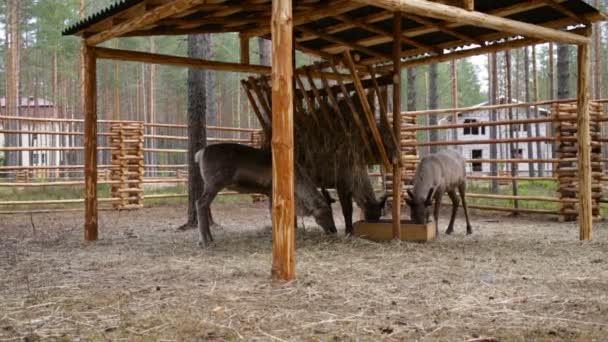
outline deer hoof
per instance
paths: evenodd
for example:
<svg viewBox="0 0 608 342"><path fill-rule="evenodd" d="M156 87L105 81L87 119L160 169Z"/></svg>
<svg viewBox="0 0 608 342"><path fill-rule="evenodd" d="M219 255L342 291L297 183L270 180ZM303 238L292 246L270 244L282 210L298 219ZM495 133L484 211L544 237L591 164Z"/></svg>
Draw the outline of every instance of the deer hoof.
<svg viewBox="0 0 608 342"><path fill-rule="evenodd" d="M203 240L199 240L198 243L198 247L202 249L206 249L210 247L210 246L209 242Z"/></svg>
<svg viewBox="0 0 608 342"><path fill-rule="evenodd" d="M454 232L453 228L448 228L445 233L445 234L450 235Z"/></svg>

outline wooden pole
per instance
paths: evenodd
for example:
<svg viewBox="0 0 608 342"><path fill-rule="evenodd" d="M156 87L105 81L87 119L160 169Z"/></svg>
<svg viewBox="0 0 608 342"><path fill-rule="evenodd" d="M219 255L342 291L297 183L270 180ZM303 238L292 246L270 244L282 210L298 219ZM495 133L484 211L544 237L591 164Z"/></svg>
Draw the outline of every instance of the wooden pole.
<svg viewBox="0 0 608 342"><path fill-rule="evenodd" d="M590 70L590 44L583 44L578 46L578 88L577 92L578 102L577 130L578 146L578 162L579 202L579 214L580 240L591 240L592 236L592 181L591 158L590 123L589 101L590 97L590 84L589 80Z"/></svg>
<svg viewBox="0 0 608 342"><path fill-rule="evenodd" d="M96 88L96 57L92 48L83 42L82 50L84 65L84 90L83 99L84 103L85 125L84 129L85 137L84 145L85 151L85 222L84 226L85 230L85 240L90 241L94 241L98 239L97 177L97 127Z"/></svg>
<svg viewBox="0 0 608 342"><path fill-rule="evenodd" d="M250 49L249 38L247 37L241 36L240 39L240 63L244 65L249 65L250 63Z"/></svg>
<svg viewBox="0 0 608 342"><path fill-rule="evenodd" d="M393 26L394 30L393 55L393 129L397 142L401 142L401 57L402 17L400 12L395 12ZM393 166L393 179L392 228L393 238L396 239L400 238L401 224L402 178L401 163L395 163ZM401 159L401 154L399 151L398 158ZM397 147L400 152L400 143Z"/></svg>
<svg viewBox="0 0 608 342"><path fill-rule="evenodd" d="M295 239L294 218L295 212L294 189L294 179L293 94L293 43L292 0L272 0L271 34L272 38L272 108L273 112L272 129L272 176L273 182L272 211L273 221L273 255L272 276L274 280L290 281L295 278Z"/></svg>
<svg viewBox="0 0 608 342"><path fill-rule="evenodd" d="M124 61L148 63L153 64L176 66L186 67L209 70L247 73L267 75L271 73L271 67L245 63L223 62L200 59L146 52L107 48L101 47L94 47L95 53L98 59L103 59ZM324 76L331 80L335 80L338 78L348 79L348 75L344 74L337 75L333 73L323 72ZM314 78L319 76L315 73L313 73Z"/></svg>

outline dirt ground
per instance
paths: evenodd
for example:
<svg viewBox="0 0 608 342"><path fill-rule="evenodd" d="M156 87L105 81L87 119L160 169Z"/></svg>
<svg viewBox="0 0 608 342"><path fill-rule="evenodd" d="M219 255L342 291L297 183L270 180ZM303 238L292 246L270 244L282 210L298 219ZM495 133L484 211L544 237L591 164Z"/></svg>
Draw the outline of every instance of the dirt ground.
<svg viewBox="0 0 608 342"><path fill-rule="evenodd" d="M478 214L473 215L474 236L465 238L463 219L458 218L455 235L427 244L393 242L382 244L343 237L343 227L338 238L326 237L309 219L297 236L297 282L274 287L270 282L271 240L267 205L217 204L214 208L215 218L224 226L214 231L216 245L207 251L196 247L195 231L175 232L185 214L185 206L177 204L153 207L134 212L103 212L100 221L101 240L95 243L82 242L82 213L42 214L31 216L0 216L0 341L48 339L65 340L261 340L265 341L420 340L478 341L561 340L605 340L608 332L608 223L596 223L595 241L588 243L577 242L578 229L575 223L560 224L545 217L512 218L504 215ZM445 214L441 226L448 224Z"/></svg>

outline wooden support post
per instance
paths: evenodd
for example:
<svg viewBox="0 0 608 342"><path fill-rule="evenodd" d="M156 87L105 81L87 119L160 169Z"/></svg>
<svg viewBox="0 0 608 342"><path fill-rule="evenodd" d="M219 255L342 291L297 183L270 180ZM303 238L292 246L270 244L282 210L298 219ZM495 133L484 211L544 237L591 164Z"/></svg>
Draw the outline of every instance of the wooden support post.
<svg viewBox="0 0 608 342"><path fill-rule="evenodd" d="M273 254L272 276L274 280L290 281L295 278L295 222L294 171L293 102L294 98L293 85L293 43L292 0L272 0L271 34L272 38L272 107L273 111L272 130L272 164L273 194L272 198Z"/></svg>
<svg viewBox="0 0 608 342"><path fill-rule="evenodd" d="M581 44L578 48L578 91L577 95L578 101L577 125L578 155L578 177L579 187L578 191L579 201L579 214L580 240L591 240L592 236L592 181L591 158L590 123L590 110L589 105L590 93L590 84L589 80L590 70L590 44Z"/></svg>
<svg viewBox="0 0 608 342"><path fill-rule="evenodd" d="M394 135L399 143L396 148L400 149L401 133L401 57L402 17L400 12L395 12L393 26L394 30L393 57L393 127ZM401 224L402 181L402 176L401 163L398 162L393 164L393 190L392 213L392 228L393 238L397 240L400 236ZM398 158L401 159L401 153L398 153Z"/></svg>
<svg viewBox="0 0 608 342"><path fill-rule="evenodd" d="M246 65L250 64L250 51L249 38L247 37L241 36L240 39L240 60L241 64L245 64Z"/></svg>
<svg viewBox="0 0 608 342"><path fill-rule="evenodd" d="M85 125L84 129L85 137L84 145L85 181L85 222L84 224L86 241L94 241L98 239L98 219L97 196L97 127L96 88L96 57L92 48L83 42L82 50L84 65L84 92L83 97L84 105Z"/></svg>

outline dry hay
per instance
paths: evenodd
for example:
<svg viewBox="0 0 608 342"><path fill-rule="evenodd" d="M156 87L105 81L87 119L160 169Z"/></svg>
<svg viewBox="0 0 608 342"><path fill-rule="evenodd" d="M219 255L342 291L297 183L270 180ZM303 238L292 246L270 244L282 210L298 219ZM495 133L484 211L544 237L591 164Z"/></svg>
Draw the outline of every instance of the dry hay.
<svg viewBox="0 0 608 342"><path fill-rule="evenodd" d="M294 150L297 165L320 184L333 188L341 176L341 170L365 169L370 165L382 164L380 150L373 138L373 134L365 116L361 100L354 91L349 95L351 106L343 94L334 94L338 103L338 108L334 106L332 101L326 97L321 101L312 99L315 107L312 111L305 101L301 99L294 116ZM396 160L399 153L393 137L392 130L387 119L382 120L375 107L376 101L374 89L368 91L368 102L376 114L375 121L381 137L383 147L391 160ZM256 79L251 77L249 82L256 82L259 89L269 91L269 77L262 76ZM262 130L262 148L270 149L271 129ZM271 121L269 113L264 113L261 126L271 127ZM263 100L269 102L267 106L271 107L270 94L264 93ZM355 183L362 180L369 183L369 179L363 180L354 178Z"/></svg>
<svg viewBox="0 0 608 342"><path fill-rule="evenodd" d="M173 230L185 216L185 206L150 208L134 212L103 212L101 218L101 240L96 243L82 243L82 219L69 214L35 215L38 235L32 236L29 216L3 216L0 232L0 340L38 339L133 340L248 340L281 341L310 340L442 340L446 341L577 340L604 340L608 326L608 231L604 222L596 224L595 242L578 243L576 225L501 216L474 217L475 236L464 237L464 223L457 220L456 235L428 244L399 243L377 244L362 240L328 237L307 221L308 230L297 233L297 282L272 287L269 279L271 255L269 220L266 205L218 204L214 208L217 220L226 227L214 233L217 245L209 250L202 251L195 247L194 233L178 233Z"/></svg>

